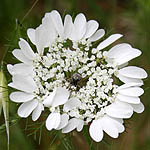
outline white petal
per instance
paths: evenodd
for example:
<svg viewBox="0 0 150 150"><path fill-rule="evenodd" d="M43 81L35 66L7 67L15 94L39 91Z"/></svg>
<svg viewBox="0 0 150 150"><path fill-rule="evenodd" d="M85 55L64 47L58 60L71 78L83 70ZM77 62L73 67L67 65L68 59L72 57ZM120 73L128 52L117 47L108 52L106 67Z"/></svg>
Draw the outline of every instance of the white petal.
<svg viewBox="0 0 150 150"><path fill-rule="evenodd" d="M143 81L140 79L131 78L123 76L120 74L117 75L117 76L122 82L127 83L134 83L132 82L136 83L141 84L143 85Z"/></svg>
<svg viewBox="0 0 150 150"><path fill-rule="evenodd" d="M85 38L85 39L90 37L95 33L99 26L98 22L94 20L91 20L87 22L86 28L86 32L83 38Z"/></svg>
<svg viewBox="0 0 150 150"><path fill-rule="evenodd" d="M110 119L108 118L110 117L106 117L104 116L103 118L99 119L99 120L101 124L102 129L110 136L114 138L117 138L119 134L118 135L118 130L116 126L115 126L113 121Z"/></svg>
<svg viewBox="0 0 150 150"><path fill-rule="evenodd" d="M84 125L84 121L80 119L78 119L78 123L79 122L77 127L77 131L80 132L82 130Z"/></svg>
<svg viewBox="0 0 150 150"><path fill-rule="evenodd" d="M52 20L51 13L46 13L43 19L42 20L42 25L45 30L44 29L44 33L46 33L45 39L46 37L45 42L46 40L45 44L45 47L49 47L51 44L52 43L53 43L57 36L58 35Z"/></svg>
<svg viewBox="0 0 150 150"><path fill-rule="evenodd" d="M73 26L72 17L70 15L66 15L65 17L64 24L64 38L69 38L71 35L73 31L71 30L73 30Z"/></svg>
<svg viewBox="0 0 150 150"><path fill-rule="evenodd" d="M56 87L53 91L54 92L51 92L47 98L43 101L43 103L46 107L50 107L54 99L54 97L56 93L56 89L57 91Z"/></svg>
<svg viewBox="0 0 150 150"><path fill-rule="evenodd" d="M35 121L40 117L41 113L44 109L43 105L40 103L38 105L34 110L32 114L32 120Z"/></svg>
<svg viewBox="0 0 150 150"><path fill-rule="evenodd" d="M19 103L22 102L26 102L32 100L35 96L31 94L23 92L14 92L10 94L10 99L15 102Z"/></svg>
<svg viewBox="0 0 150 150"><path fill-rule="evenodd" d="M119 74L121 74L123 76L131 78L135 78L140 79L147 78L147 74L145 70L141 68L134 66L130 66L123 68L119 70Z"/></svg>
<svg viewBox="0 0 150 150"><path fill-rule="evenodd" d="M59 13L57 12L59 11L53 10L51 13L51 17L54 25L58 33L61 37L63 37L64 29L61 17Z"/></svg>
<svg viewBox="0 0 150 150"><path fill-rule="evenodd" d="M27 58L23 53L22 50L18 49L14 49L16 50L12 50L14 51L12 52L15 57L22 62L28 65L32 64L32 61Z"/></svg>
<svg viewBox="0 0 150 150"><path fill-rule="evenodd" d="M70 98L64 105L63 109L65 112L69 112L67 111L71 110L76 107L79 107L81 104L80 100L77 98Z"/></svg>
<svg viewBox="0 0 150 150"><path fill-rule="evenodd" d="M126 54L129 50L130 52L131 47L132 48L130 44L124 43L120 43L122 44L118 44L112 47L108 52L107 57L112 58L118 58L119 56L119 59L121 55L121 57L124 56L124 54Z"/></svg>
<svg viewBox="0 0 150 150"><path fill-rule="evenodd" d="M108 52L107 57L110 58L114 58L116 63L119 65L121 65L141 55L141 51L137 49L130 47L132 46L126 43L121 43L123 44L118 44L110 49Z"/></svg>
<svg viewBox="0 0 150 150"><path fill-rule="evenodd" d="M89 128L89 131L90 135L94 141L99 142L103 139L103 132L100 122L98 120L94 120L91 124Z"/></svg>
<svg viewBox="0 0 150 150"><path fill-rule="evenodd" d="M122 118L113 118L113 117L111 117L112 119L115 120L120 123L123 124L124 122ZM110 116L109 116L110 117Z"/></svg>
<svg viewBox="0 0 150 150"><path fill-rule="evenodd" d="M118 130L119 134L120 133L124 132L125 128L123 124L123 119L118 118L114 118L107 116L109 117L109 121L110 119Z"/></svg>
<svg viewBox="0 0 150 150"><path fill-rule="evenodd" d="M119 89L123 89L131 87L140 86L144 85L142 83L130 82L131 83L126 83L120 86Z"/></svg>
<svg viewBox="0 0 150 150"><path fill-rule="evenodd" d="M138 97L129 96L118 94L117 97L120 101L129 103L134 104L139 104L140 102L140 98Z"/></svg>
<svg viewBox="0 0 150 150"><path fill-rule="evenodd" d="M133 96L137 97L142 95L144 92L144 90L142 88L138 87L128 87L130 88L120 89L119 92L120 94L128 96Z"/></svg>
<svg viewBox="0 0 150 150"><path fill-rule="evenodd" d="M45 47L49 47L50 45L56 37L56 32L53 24L51 20L52 19L48 19L50 18L46 16L46 17L43 18L42 23L39 27L36 28L35 34L35 38L37 50L39 54L43 54L44 50Z"/></svg>
<svg viewBox="0 0 150 150"><path fill-rule="evenodd" d="M112 116L110 117L121 118L130 118L131 117L133 113L133 109L129 104L117 101L116 101L110 105L106 107L106 111L107 115Z"/></svg>
<svg viewBox="0 0 150 150"><path fill-rule="evenodd" d="M66 88L60 87L58 87L55 94L52 104L53 107L56 107L63 104L67 102L69 97L69 92Z"/></svg>
<svg viewBox="0 0 150 150"><path fill-rule="evenodd" d="M47 47L48 47L48 38L49 34L48 36L47 31L44 25L40 25L40 26L36 28L35 37L36 45L38 53L42 55L44 51L44 48Z"/></svg>
<svg viewBox="0 0 150 150"><path fill-rule="evenodd" d="M14 74L13 68L14 66L10 64L8 64L7 67L8 72L12 75Z"/></svg>
<svg viewBox="0 0 150 150"><path fill-rule="evenodd" d="M105 40L99 44L97 48L100 50L101 50L108 46L123 36L124 35L118 34L114 34L110 36Z"/></svg>
<svg viewBox="0 0 150 150"><path fill-rule="evenodd" d="M37 106L38 105L38 101L37 100L33 100L31 101L26 102L22 104L21 104L18 110L18 115L23 118L24 118L28 117Z"/></svg>
<svg viewBox="0 0 150 150"><path fill-rule="evenodd" d="M32 59L36 56L35 55L29 44L28 45L27 41L23 40L25 39L20 38L19 45L23 53L29 60L34 60Z"/></svg>
<svg viewBox="0 0 150 150"><path fill-rule="evenodd" d="M37 87L32 77L30 76L15 75L12 77L13 83L17 89L28 93L31 93L36 90Z"/></svg>
<svg viewBox="0 0 150 150"><path fill-rule="evenodd" d="M128 66L129 63L127 62L125 63L124 63L118 66L119 69L123 68L127 66ZM107 58L106 57L106 59L107 59Z"/></svg>
<svg viewBox="0 0 150 150"><path fill-rule="evenodd" d="M60 118L61 120L60 113L51 113L48 117L46 121L46 127L49 131L53 129L57 129L60 123Z"/></svg>
<svg viewBox="0 0 150 150"><path fill-rule="evenodd" d="M9 87L14 88L20 90L15 86L16 85L12 82L8 84Z"/></svg>
<svg viewBox="0 0 150 150"><path fill-rule="evenodd" d="M131 106L132 106L134 111L137 113L142 113L144 110L145 109L143 104L141 103L139 104L131 104Z"/></svg>
<svg viewBox="0 0 150 150"><path fill-rule="evenodd" d="M61 116L61 120L59 125L57 129L55 130L59 130L63 128L68 124L69 116L68 114L62 114Z"/></svg>
<svg viewBox="0 0 150 150"><path fill-rule="evenodd" d="M123 54L123 52L120 51L120 53L122 53L122 58L121 56L115 59L115 60L119 66L120 65L121 65L137 57L141 55L141 51L137 49L134 48L130 49L127 53L127 49L126 52L126 53Z"/></svg>
<svg viewBox="0 0 150 150"><path fill-rule="evenodd" d="M77 15L74 22L75 32L74 34L76 34L76 40L78 40L82 39L82 38L84 35L86 31L86 19L84 15L84 14L81 13Z"/></svg>
<svg viewBox="0 0 150 150"><path fill-rule="evenodd" d="M68 133L75 129L75 127L76 129L79 124L78 119L74 118L73 118L71 119L70 119L67 126L64 126L66 127L62 129L62 133Z"/></svg>
<svg viewBox="0 0 150 150"><path fill-rule="evenodd" d="M104 29L100 29L96 31L97 32L93 34L89 39L91 42L94 42L98 40L104 36L105 34L105 30Z"/></svg>
<svg viewBox="0 0 150 150"><path fill-rule="evenodd" d="M13 75L17 75L17 74L25 76L28 75L32 75L33 73L33 67L25 64L23 63L18 63L20 64L16 64L12 67L14 68L11 68Z"/></svg>
<svg viewBox="0 0 150 150"><path fill-rule="evenodd" d="M35 39L35 29L30 28L27 30L27 34L31 42L35 45L36 44Z"/></svg>

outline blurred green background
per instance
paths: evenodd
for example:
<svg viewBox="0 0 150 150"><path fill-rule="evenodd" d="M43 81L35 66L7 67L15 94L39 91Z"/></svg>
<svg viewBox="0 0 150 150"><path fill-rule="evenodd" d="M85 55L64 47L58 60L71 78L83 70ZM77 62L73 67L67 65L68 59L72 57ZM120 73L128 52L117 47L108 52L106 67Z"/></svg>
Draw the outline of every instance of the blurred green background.
<svg viewBox="0 0 150 150"><path fill-rule="evenodd" d="M130 62L131 66L133 64L142 67L150 74L150 0L0 0L0 59L2 59L4 52L8 50L5 60L5 64L10 63L14 63L15 61L12 57L11 51L16 47L18 47L17 43L20 37L27 38L26 31L27 28L31 27L36 28L41 22L41 20L45 13L55 9L57 9L62 15L68 13L73 16L82 11L86 16L88 20L92 19L96 20L100 23L100 27L105 29L107 33L120 33L125 36L118 42L127 42L139 49L143 52L142 56ZM145 106L145 111L141 114L134 114L131 119L125 122L126 132L122 133L118 139L112 139L105 134L104 140L102 142L98 143L91 142L86 129L80 133L74 132L67 135L63 135L59 132L52 131L51 134L37 122L33 123L30 118L28 120L24 119L18 119L16 114L17 110L16 104L10 102L10 150L74 150L144 150L150 150L150 81L149 77L145 81L144 90L145 88L145 94L141 98L141 99ZM3 124L4 124L3 113L0 117L0 150L7 150L7 138ZM8 83L11 76L7 75ZM5 69L6 75L8 71ZM41 118L39 122L43 122ZM29 129L26 129L27 125ZM36 130L36 134L33 132Z"/></svg>

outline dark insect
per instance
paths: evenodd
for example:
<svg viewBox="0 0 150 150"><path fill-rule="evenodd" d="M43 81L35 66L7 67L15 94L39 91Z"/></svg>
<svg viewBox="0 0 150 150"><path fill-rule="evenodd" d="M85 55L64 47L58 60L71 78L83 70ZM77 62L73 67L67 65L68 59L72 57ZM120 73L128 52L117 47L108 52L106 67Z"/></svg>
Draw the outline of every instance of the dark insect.
<svg viewBox="0 0 150 150"><path fill-rule="evenodd" d="M76 73L74 73L71 78L71 84L75 86L77 86L78 82L82 79L82 76L80 74Z"/></svg>

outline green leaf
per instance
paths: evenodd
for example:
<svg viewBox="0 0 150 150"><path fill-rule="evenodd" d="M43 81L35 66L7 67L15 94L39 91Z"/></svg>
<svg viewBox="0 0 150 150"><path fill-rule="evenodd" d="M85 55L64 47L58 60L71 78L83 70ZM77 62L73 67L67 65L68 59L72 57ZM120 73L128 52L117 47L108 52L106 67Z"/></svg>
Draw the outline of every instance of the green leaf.
<svg viewBox="0 0 150 150"><path fill-rule="evenodd" d="M9 150L9 110L8 95L8 91L7 82L6 78L2 69L0 71L0 112L2 107L3 107L3 111L4 115L6 128L8 143L8 150Z"/></svg>
<svg viewBox="0 0 150 150"><path fill-rule="evenodd" d="M2 101L0 97L0 115L1 117L2 107Z"/></svg>

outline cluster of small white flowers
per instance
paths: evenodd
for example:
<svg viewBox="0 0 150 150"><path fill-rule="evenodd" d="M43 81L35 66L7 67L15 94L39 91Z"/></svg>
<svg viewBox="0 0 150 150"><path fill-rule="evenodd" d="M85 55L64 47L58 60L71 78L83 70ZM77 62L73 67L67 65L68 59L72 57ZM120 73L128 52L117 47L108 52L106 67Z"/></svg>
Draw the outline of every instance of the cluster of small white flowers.
<svg viewBox="0 0 150 150"><path fill-rule="evenodd" d="M41 96L41 100L42 99L49 95L46 93L52 92L55 87L66 87L70 92L70 97L77 97L81 102L81 106L75 108L65 113L69 114L69 116L79 118L83 120L87 123L96 118L105 114L105 107L112 103L115 100L118 86L113 83L114 74L117 70L117 67L115 65L107 63L105 59L106 52L99 51L95 48L91 48L92 46L90 42L84 40L76 42L63 40L63 39L59 37L56 40L48 50L45 50L43 57L36 53L36 57L34 61L34 79L39 88L36 94ZM53 112L60 111L59 107L54 108L50 108L50 111ZM73 76L77 75L79 79L74 81Z"/></svg>
<svg viewBox="0 0 150 150"><path fill-rule="evenodd" d="M12 76L12 81L9 86L18 90L10 94L10 99L15 102L22 103L18 109L18 115L23 118L28 117L32 112L32 120L35 121L39 118L44 109L48 108L50 112L45 122L46 128L50 131L54 129L58 130L62 129L62 133L67 133L72 131L76 128L79 133L82 130L84 125L89 125L89 131L90 135L94 141L99 142L102 140L104 131L113 138L117 138L125 129L123 124L123 120L131 117L134 112L140 113L144 111L144 107L139 98L144 92L141 87L143 83L142 79L147 78L147 74L144 69L134 66L126 66L129 61L141 55L141 51L126 43L117 44L107 51L104 49L123 36L120 34L111 34L108 38L101 42L97 43L105 34L104 29L99 29L99 25L97 21L93 20L86 21L86 17L81 13L77 15L73 21L71 16L67 14L65 17L63 22L59 13L54 9L51 13L46 13L40 26L35 29L30 28L27 32L29 38L36 48L36 52L32 49L27 41L21 38L19 42L20 49L14 49L12 53L21 63L13 65L9 64L7 66L8 70ZM115 79L118 79L125 84L120 86Z"/></svg>

